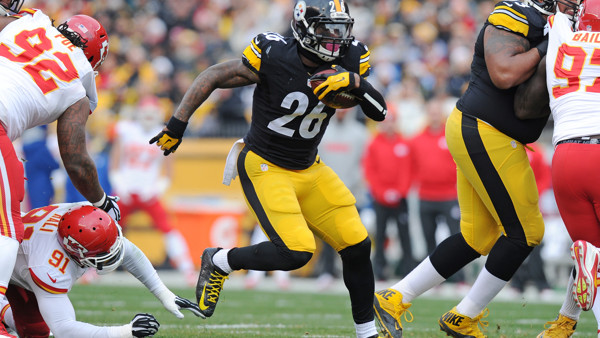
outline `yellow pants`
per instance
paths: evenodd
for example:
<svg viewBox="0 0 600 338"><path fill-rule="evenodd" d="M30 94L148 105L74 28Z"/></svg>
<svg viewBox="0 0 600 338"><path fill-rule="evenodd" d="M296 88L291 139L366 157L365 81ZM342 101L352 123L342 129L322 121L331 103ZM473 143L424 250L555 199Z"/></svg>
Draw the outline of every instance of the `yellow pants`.
<svg viewBox="0 0 600 338"><path fill-rule="evenodd" d="M466 115L455 108L449 117L446 126L446 138L449 149L457 165L457 180L458 198L461 211L461 232L469 245L482 255L487 255L498 238L503 232L507 237L519 239L531 246L536 246L541 242L544 232L544 224L538 204L539 197L535 178L523 144L507 136L485 122Z"/></svg>
<svg viewBox="0 0 600 338"><path fill-rule="evenodd" d="M324 164L318 156L314 164L303 170L290 170L275 165L246 148L240 153L237 164L238 171L245 198L250 210L254 213L265 233L273 243L285 246L291 250L315 253L316 247L314 235L317 235L338 251L363 241L368 235L355 206L356 199L331 168Z"/></svg>

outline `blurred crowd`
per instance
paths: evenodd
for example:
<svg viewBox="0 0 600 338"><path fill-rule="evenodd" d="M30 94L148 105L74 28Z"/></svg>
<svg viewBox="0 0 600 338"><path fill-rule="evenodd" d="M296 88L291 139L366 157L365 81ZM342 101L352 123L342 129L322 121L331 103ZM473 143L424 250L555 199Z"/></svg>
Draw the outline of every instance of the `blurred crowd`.
<svg viewBox="0 0 600 338"><path fill-rule="evenodd" d="M244 48L256 34L267 31L290 35L290 23L294 0L264 1L232 0L110 0L90 1L86 0L60 1L27 0L25 6L42 9L59 23L72 14L82 13L92 15L102 23L109 33L110 45L108 58L101 68L98 83L100 98L99 109L111 117L126 116L131 106L145 96L152 95L158 96L166 112L172 111L199 72L220 61L240 58ZM400 113L403 131L407 133L415 133L421 128L424 118L423 107L426 100L439 93L457 98L467 86L473 46L479 28L493 7L494 1L444 0L419 1L415 0L349 0L351 14L355 19L353 35L371 48L372 81L385 95L389 105ZM237 137L246 133L251 88L235 90L218 90L196 115L186 136Z"/></svg>

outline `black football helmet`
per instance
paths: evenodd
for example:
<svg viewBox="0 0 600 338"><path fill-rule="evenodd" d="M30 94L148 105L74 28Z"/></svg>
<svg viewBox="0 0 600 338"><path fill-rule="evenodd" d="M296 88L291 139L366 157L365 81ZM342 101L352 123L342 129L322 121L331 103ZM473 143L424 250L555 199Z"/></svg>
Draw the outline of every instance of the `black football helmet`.
<svg viewBox="0 0 600 338"><path fill-rule="evenodd" d="M0 5L13 12L14 13L18 13L20 10L23 4L24 0L2 0L1 2L0 0Z"/></svg>
<svg viewBox="0 0 600 338"><path fill-rule="evenodd" d="M301 0L296 2L294 9L291 25L295 39L299 42L302 48L316 55L322 60L326 62L331 62L344 55L349 45L353 42L354 38L351 34L352 28L354 23L354 19L350 17L349 9L344 0Z"/></svg>
<svg viewBox="0 0 600 338"><path fill-rule="evenodd" d="M541 13L545 15L553 15L555 12L556 8L557 0L524 0L525 3L533 7Z"/></svg>

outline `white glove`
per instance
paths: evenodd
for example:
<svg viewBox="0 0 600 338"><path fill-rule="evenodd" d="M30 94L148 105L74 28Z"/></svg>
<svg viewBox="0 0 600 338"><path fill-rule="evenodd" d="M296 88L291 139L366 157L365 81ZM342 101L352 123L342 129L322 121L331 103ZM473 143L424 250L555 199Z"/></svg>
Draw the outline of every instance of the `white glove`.
<svg viewBox="0 0 600 338"><path fill-rule="evenodd" d="M183 309L188 310L198 317L206 318L202 314L197 304L187 299L177 296L168 289L158 293L157 297L162 303L165 308L175 316L180 319L184 318L184 315L178 310Z"/></svg>

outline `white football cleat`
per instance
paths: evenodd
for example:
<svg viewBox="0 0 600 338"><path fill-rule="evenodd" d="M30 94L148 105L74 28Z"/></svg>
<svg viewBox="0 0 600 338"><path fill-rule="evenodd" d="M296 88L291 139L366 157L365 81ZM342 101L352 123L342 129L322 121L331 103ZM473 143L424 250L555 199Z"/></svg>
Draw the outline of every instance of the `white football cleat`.
<svg viewBox="0 0 600 338"><path fill-rule="evenodd" d="M576 272L573 293L574 298L578 305L582 310L587 311L591 309L595 300L598 283L598 264L600 259L600 255L597 248L588 242L581 240L576 240L571 247L571 256L575 264Z"/></svg>

